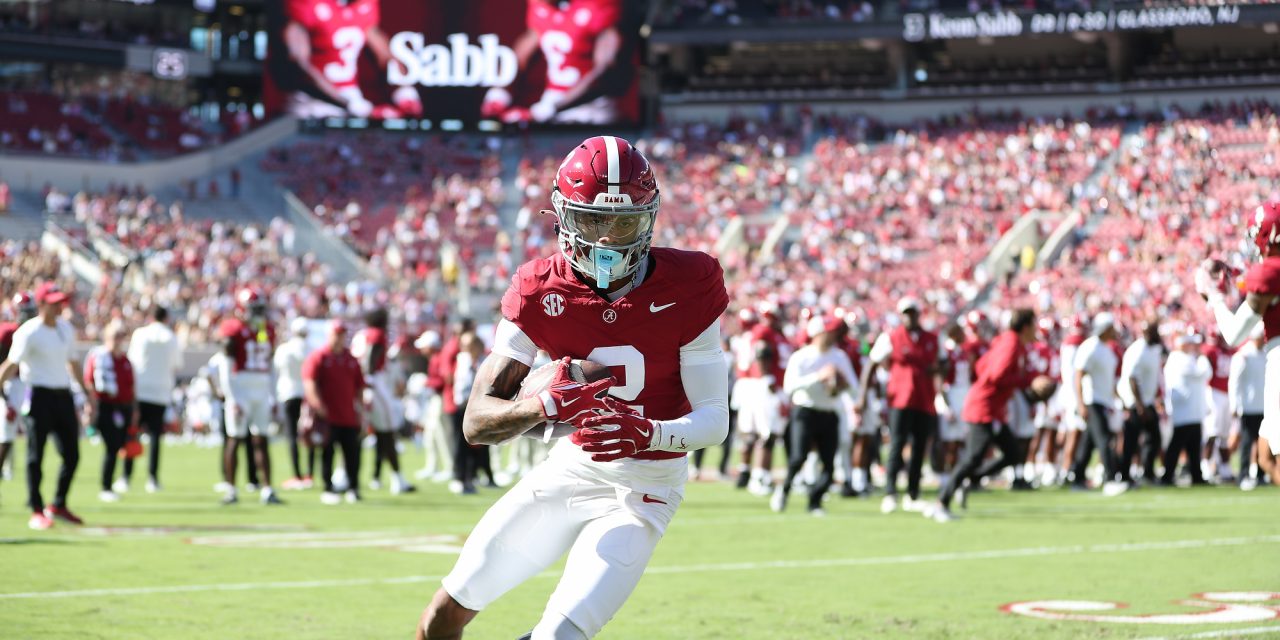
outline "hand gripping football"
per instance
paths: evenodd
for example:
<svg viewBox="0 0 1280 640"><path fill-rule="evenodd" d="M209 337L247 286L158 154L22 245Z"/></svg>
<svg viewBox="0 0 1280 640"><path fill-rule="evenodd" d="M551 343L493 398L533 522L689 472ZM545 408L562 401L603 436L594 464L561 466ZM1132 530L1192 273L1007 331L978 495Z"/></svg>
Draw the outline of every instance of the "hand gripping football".
<svg viewBox="0 0 1280 640"><path fill-rule="evenodd" d="M558 361L554 360L528 373L515 399L521 400L537 396L549 388L555 377ZM569 366L569 377L575 381L583 383L589 383L609 378L611 374L607 366L588 360L573 359ZM567 436L577 429L572 424L555 421L538 423L522 435L548 442L553 439Z"/></svg>
<svg viewBox="0 0 1280 640"><path fill-rule="evenodd" d="M1057 387L1056 383L1051 377L1044 375L1039 375L1031 382L1030 389L1030 395L1036 401L1046 401L1052 397Z"/></svg>

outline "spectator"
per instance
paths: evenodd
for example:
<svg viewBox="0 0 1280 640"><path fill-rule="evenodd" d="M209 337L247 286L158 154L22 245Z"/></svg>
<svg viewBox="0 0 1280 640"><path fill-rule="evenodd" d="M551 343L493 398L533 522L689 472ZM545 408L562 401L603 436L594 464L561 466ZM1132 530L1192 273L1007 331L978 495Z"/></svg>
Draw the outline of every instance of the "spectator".
<svg viewBox="0 0 1280 640"><path fill-rule="evenodd" d="M418 478L432 478L443 480L452 477L451 470L452 451L451 442L452 423L445 425L444 419L442 391L443 385L440 357L441 340L437 331L429 330L421 334L414 342L414 346L427 361L427 369L423 392L426 396L422 416L423 444L425 451L424 467L418 474Z"/></svg>
<svg viewBox="0 0 1280 640"><path fill-rule="evenodd" d="M889 460L886 470L886 495L881 504L881 512L888 514L898 509L896 479L903 466L904 451L909 443L911 448L911 458L908 469L908 495L902 506L906 511L921 511L925 505L919 500L921 474L928 449L927 442L937 429L937 391L941 389L940 368L941 349L937 335L923 328L920 323L921 304L914 298L908 297L899 300L898 309L903 324L892 330L881 333L869 355L871 364L863 370L862 389L866 388L880 366L889 367L889 380L886 393L890 408L889 426L890 434ZM863 393L857 407L858 414L865 409L867 396Z"/></svg>
<svg viewBox="0 0 1280 640"><path fill-rule="evenodd" d="M361 419L360 405L365 382L358 362L348 349L348 331L342 321L333 321L330 327L327 344L307 356L302 368L302 376L307 407L314 413L313 420L323 425L318 430L326 435L321 461L321 471L326 486L320 500L326 505L337 505L341 500L333 482L333 465L336 447L341 447L348 485L345 496L347 502L354 503L360 501L359 486Z"/></svg>
<svg viewBox="0 0 1280 640"><path fill-rule="evenodd" d="M1230 410L1240 421L1239 455L1240 459L1239 474L1241 490L1251 491L1264 481L1261 477L1261 471L1255 463L1254 447L1257 443L1264 410L1264 387L1266 360L1265 349L1266 340L1263 323L1257 323L1249 340L1232 356L1229 383Z"/></svg>
<svg viewBox="0 0 1280 640"><path fill-rule="evenodd" d="M1139 454L1139 442L1141 441L1141 461L1144 482L1156 483L1155 465L1161 446L1161 436L1159 428L1159 413L1163 406L1160 396L1163 349L1160 339L1158 322L1153 319L1144 324L1141 337L1133 342L1124 352L1117 392L1125 409L1124 437L1123 452L1120 463L1120 472L1127 481L1133 482L1128 468Z"/></svg>
<svg viewBox="0 0 1280 640"><path fill-rule="evenodd" d="M78 526L84 522L68 509L67 502L68 494L79 460L79 422L71 389L72 380L79 379L78 364L71 360L71 349L74 343L74 330L62 314L70 297L51 282L45 282L36 289L35 296L39 310L39 316L26 322L15 332L7 360L0 368L0 386L15 375L21 375L22 381L31 389L28 414L30 428L27 465L28 503L32 511L28 526L37 531L51 528L54 518ZM40 489L44 449L50 435L54 438L62 458L54 500L50 506L45 505ZM91 408L94 399L88 398Z"/></svg>
<svg viewBox="0 0 1280 640"><path fill-rule="evenodd" d="M282 408L285 436L289 447L293 476L282 483L283 489L298 490L312 488L315 449L309 441L304 443L307 449L307 463L305 474L300 465L298 429L305 394L302 368L308 354L307 344L308 320L299 316L290 323L291 337L276 350L273 359L276 381L276 392L277 406Z"/></svg>
<svg viewBox="0 0 1280 640"><path fill-rule="evenodd" d="M784 511L792 484L804 465L811 449L816 449L823 471L809 489L808 511L813 516L825 516L822 501L832 481L839 434L841 404L838 395L843 394L856 394L858 381L847 354L839 347L837 330L844 321L833 316L815 316L808 322L809 343L789 357L784 376L783 389L788 394L795 409L790 434L791 442L786 480L774 491L770 507L776 512Z"/></svg>
<svg viewBox="0 0 1280 640"><path fill-rule="evenodd" d="M138 412L135 406L135 380L133 368L126 352L128 337L122 324L117 321L105 328L103 336L104 344L89 351L84 366L84 382L86 394L93 398L96 414L93 423L104 444L104 452L99 499L104 502L114 503L119 501L119 496L111 490L117 457L126 440L128 430L134 426Z"/></svg>
<svg viewBox="0 0 1280 640"><path fill-rule="evenodd" d="M1207 405L1212 367L1208 360L1201 352L1201 337L1191 329L1175 338L1175 350L1168 358L1164 367L1164 376L1167 389L1166 410L1173 427L1172 435L1164 457L1164 473L1160 483L1165 486L1174 486L1177 463L1181 454L1186 453L1186 467L1191 476L1193 485L1207 484L1203 477L1201 467L1202 428L1203 422L1209 411Z"/></svg>
<svg viewBox="0 0 1280 640"><path fill-rule="evenodd" d="M1122 494L1129 488L1127 483L1119 481L1117 456L1114 449L1111 425L1115 396L1115 381L1119 363L1111 344L1118 336L1112 314L1104 312L1095 316L1092 325L1092 335L1079 346L1075 354L1072 369L1075 373L1074 384L1079 401L1078 414L1086 423L1086 437L1077 450L1073 466L1074 488L1086 488L1086 470L1095 448L1103 464L1104 495L1111 496Z"/></svg>
<svg viewBox="0 0 1280 640"><path fill-rule="evenodd" d="M140 422L148 435L150 442L146 491L152 494L160 489L159 475L160 451L165 429L166 415L172 401L178 371L182 357L176 337L168 325L169 316L166 307L157 306L152 309L151 322L134 332L128 353L137 379L137 397ZM124 474L120 481L123 490L127 490L132 474L133 459L127 458L124 465Z"/></svg>

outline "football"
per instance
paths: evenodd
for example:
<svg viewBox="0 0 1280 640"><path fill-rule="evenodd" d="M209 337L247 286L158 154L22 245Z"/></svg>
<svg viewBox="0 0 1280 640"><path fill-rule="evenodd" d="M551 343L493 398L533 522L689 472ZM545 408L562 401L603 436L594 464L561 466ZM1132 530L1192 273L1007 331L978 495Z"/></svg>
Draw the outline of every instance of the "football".
<svg viewBox="0 0 1280 640"><path fill-rule="evenodd" d="M1033 379L1029 388L1031 396L1038 401L1045 401L1049 399L1056 390L1056 383L1051 377L1044 375L1040 375Z"/></svg>
<svg viewBox="0 0 1280 640"><path fill-rule="evenodd" d="M531 371L526 377L515 399L520 400L535 397L550 386L557 370L558 361L554 360ZM609 367L589 360L572 359L569 366L569 375L573 380L584 383L589 383L608 378L611 374ZM545 442L568 435L576 429L570 424L558 422L544 422L536 425L525 432L524 436L541 440Z"/></svg>

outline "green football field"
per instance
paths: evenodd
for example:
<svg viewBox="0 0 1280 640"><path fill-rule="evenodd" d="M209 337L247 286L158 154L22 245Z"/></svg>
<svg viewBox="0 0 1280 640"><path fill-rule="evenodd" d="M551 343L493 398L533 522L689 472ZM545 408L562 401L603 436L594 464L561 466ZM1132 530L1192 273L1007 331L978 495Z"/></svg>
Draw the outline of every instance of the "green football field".
<svg viewBox="0 0 1280 640"><path fill-rule="evenodd" d="M1056 490L1017 494L997 490L976 494L964 519L942 526L914 514L880 515L877 501L831 499L825 520L806 515L798 498L784 515L771 514L765 501L721 483L694 483L634 596L598 637L646 639L989 638L1280 637L1280 594L1239 593L1280 591L1280 491L1261 489L1247 494L1231 488L1144 490L1115 498ZM454 561L456 549L498 490L460 498L431 483L413 496L368 492L362 505L321 506L318 490L282 493L289 505L269 509L251 501L223 508L213 492L215 452L188 445L166 450L164 492L147 496L138 486L115 505L97 502L96 480L102 449L85 443L71 504L88 523L80 529L60 524L46 533L27 530L21 464L14 480L0 485L0 638L410 638L420 611ZM480 615L469 629L469 638L511 640L533 627L558 577L558 566L521 586ZM1108 620L1043 619L1001 611L1012 603L1049 600L1095 602L1093 611L1050 610L1049 616L1122 617ZM50 494L57 458L50 446L44 485ZM1105 602L1125 603L1128 608L1107 610ZM285 453L277 448L274 459L279 469Z"/></svg>

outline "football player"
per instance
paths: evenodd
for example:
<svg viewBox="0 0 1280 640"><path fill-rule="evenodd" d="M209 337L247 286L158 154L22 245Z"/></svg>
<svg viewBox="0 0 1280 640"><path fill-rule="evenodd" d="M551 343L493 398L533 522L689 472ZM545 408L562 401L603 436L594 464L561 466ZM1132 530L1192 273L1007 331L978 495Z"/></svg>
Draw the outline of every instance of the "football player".
<svg viewBox="0 0 1280 640"><path fill-rule="evenodd" d="M387 330L390 317L386 308L376 308L365 314L366 327L358 333L352 343L351 353L360 363L368 385L364 391L364 401L368 418L375 433L376 447L374 470L370 485L373 490L380 488L380 470L384 461L390 465L392 472L390 492L394 495L416 491L415 487L407 482L401 473L400 461L396 447L395 432L403 417L395 410L399 405L392 393L390 373L387 369L387 356L389 349Z"/></svg>
<svg viewBox="0 0 1280 640"><path fill-rule="evenodd" d="M978 345L982 342L974 336L974 340L968 340L964 329L959 324L952 324L945 331L946 339L943 346L945 365L943 373L944 393L949 411L939 414L939 439L941 443L941 455L939 474L939 484L945 484L956 464L967 433L967 426L958 412L962 409L972 382L974 365L981 354L978 348L969 348L970 344Z"/></svg>
<svg viewBox="0 0 1280 640"><path fill-rule="evenodd" d="M517 58L520 76L525 74L534 53L540 51L546 64L546 76L544 90L539 100L527 108L512 106L512 96L506 88L494 87L487 92L482 105L482 116L499 117L508 122L532 121L589 124L607 124L617 120L619 114L615 99L618 72L629 59L625 47L626 42L618 28L623 9L621 0L529 0L526 17L527 29L516 41L513 48Z"/></svg>
<svg viewBox="0 0 1280 640"><path fill-rule="evenodd" d="M281 504L271 485L270 461L267 439L272 408L272 391L271 370L275 340L274 330L268 321L265 296L253 288L247 287L236 292L236 315L223 321L218 331L226 342L224 348L228 364L220 369L221 387L226 393L224 412L227 437L224 449L224 480L228 487L222 503L228 505L238 502L235 484L238 447L252 438L255 464L257 468L261 501L265 504Z"/></svg>
<svg viewBox="0 0 1280 640"><path fill-rule="evenodd" d="M1216 468L1216 474L1220 483L1234 483L1234 478L1229 463L1230 455L1229 440L1235 425L1231 415L1228 394L1228 387L1231 357L1234 353L1235 349L1224 343L1219 334L1208 341L1202 353L1208 360L1213 371L1209 384L1210 390L1209 415L1205 417L1203 434L1204 440L1204 475L1209 478Z"/></svg>
<svg viewBox="0 0 1280 640"><path fill-rule="evenodd" d="M1073 364L1076 351L1086 338L1087 325L1081 317L1073 317L1069 324L1069 330L1059 349L1059 360L1062 373L1056 398L1061 419L1059 423L1059 431L1062 435L1061 449L1061 461L1054 478L1060 482L1068 479L1072 462L1080 445L1081 435L1085 429L1085 420L1079 416L1079 401L1075 393Z"/></svg>
<svg viewBox="0 0 1280 640"><path fill-rule="evenodd" d="M27 394L26 385L19 377L15 376L0 388L0 469L5 469L8 457L17 438L20 417ZM15 316L16 322L0 322L0 364L6 360L11 346L14 332L25 322L36 316L37 308L33 297L28 292L20 292L13 297L11 311Z"/></svg>
<svg viewBox="0 0 1280 640"><path fill-rule="evenodd" d="M1041 486L1056 485L1057 475L1055 463L1057 452L1057 426L1061 418L1060 388L1052 396L1036 405L1034 421L1037 431L1029 447L1027 459L1028 471L1025 477L1038 478ZM1042 317L1039 322L1039 336L1029 349L1037 362L1037 369L1042 370L1060 387L1059 381L1062 375L1060 353L1053 345L1056 340L1057 323L1050 317Z"/></svg>
<svg viewBox="0 0 1280 640"><path fill-rule="evenodd" d="M366 46L374 54L378 69L384 73L391 60L389 40L380 27L380 0L286 0L283 39L289 59L303 76L300 86L287 86L290 90L286 110L296 116L306 118L341 117L347 116L384 118L422 115L422 106L418 93L412 86L398 87L393 94L394 107L384 105L377 107L365 97L360 88L357 75L360 58Z"/></svg>
<svg viewBox="0 0 1280 640"><path fill-rule="evenodd" d="M1259 321L1263 323L1266 342L1266 374L1264 384L1264 398L1263 421L1259 431L1257 459L1259 466L1276 484L1280 484L1280 411L1280 349L1276 349L1280 335L1280 279L1280 201L1270 201L1256 208L1248 234L1259 252L1260 261L1251 266L1244 278L1245 299L1234 312L1226 304L1227 270L1218 262L1202 265L1195 275L1196 288L1212 310L1219 330L1229 346L1236 347L1242 344Z"/></svg>
<svg viewBox="0 0 1280 640"><path fill-rule="evenodd" d="M719 318L729 303L722 270L715 258L699 252L650 247L659 201L658 184L646 158L624 139L603 135L587 139L570 152L557 171L551 197L558 223L559 253L521 265L504 297L493 349L480 368L467 407L463 429L469 442L491 444L507 441L550 419L579 428L556 444L548 458L494 504L471 532L454 568L421 617L417 638L459 638L466 624L497 598L569 553L563 575L531 637L581 640L595 636L631 594L683 497L688 451L720 444L728 429L728 371L721 347ZM555 380L536 397L512 401L539 348L560 361ZM583 385L568 378L570 357L610 366L616 377Z"/></svg>

